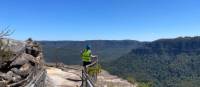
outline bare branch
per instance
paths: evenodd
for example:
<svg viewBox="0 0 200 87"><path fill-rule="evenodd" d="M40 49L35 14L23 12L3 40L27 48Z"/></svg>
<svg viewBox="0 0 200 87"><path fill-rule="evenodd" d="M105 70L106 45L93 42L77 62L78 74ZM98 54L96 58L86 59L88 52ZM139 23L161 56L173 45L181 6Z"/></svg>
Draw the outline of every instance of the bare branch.
<svg viewBox="0 0 200 87"><path fill-rule="evenodd" d="M8 28L11 26L8 26L0 32L0 38L12 35L14 33L14 29L13 31Z"/></svg>

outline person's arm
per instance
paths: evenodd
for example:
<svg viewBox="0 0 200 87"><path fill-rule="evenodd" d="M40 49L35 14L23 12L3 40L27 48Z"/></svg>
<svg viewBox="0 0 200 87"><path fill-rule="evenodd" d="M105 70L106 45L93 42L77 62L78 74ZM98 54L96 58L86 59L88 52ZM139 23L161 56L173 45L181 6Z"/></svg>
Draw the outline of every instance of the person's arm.
<svg viewBox="0 0 200 87"><path fill-rule="evenodd" d="M93 58L98 57L95 55L93 55L91 49L90 52L91 50L90 56Z"/></svg>
<svg viewBox="0 0 200 87"><path fill-rule="evenodd" d="M93 58L97 57L97 55L93 55L91 54L92 59Z"/></svg>

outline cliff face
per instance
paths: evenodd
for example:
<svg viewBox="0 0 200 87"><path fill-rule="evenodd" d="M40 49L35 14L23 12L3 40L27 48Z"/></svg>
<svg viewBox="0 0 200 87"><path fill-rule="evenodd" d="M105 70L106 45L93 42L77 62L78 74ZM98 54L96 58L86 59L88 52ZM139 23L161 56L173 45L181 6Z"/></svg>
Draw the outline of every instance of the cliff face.
<svg viewBox="0 0 200 87"><path fill-rule="evenodd" d="M46 80L48 84L48 87L80 87L81 85L81 67L79 66L68 66L68 68L62 69L64 70L57 68L51 67L47 67L47 80ZM132 84L127 81L120 78L116 76L111 75L105 71L103 71L98 75L97 86L98 87L137 87L137 84Z"/></svg>

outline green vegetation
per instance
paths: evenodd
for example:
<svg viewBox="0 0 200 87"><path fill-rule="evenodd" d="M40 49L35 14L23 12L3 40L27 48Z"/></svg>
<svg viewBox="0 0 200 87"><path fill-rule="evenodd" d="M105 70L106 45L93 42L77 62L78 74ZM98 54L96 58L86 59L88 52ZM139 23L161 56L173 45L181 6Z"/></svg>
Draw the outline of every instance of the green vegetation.
<svg viewBox="0 0 200 87"><path fill-rule="evenodd" d="M8 25L5 29L0 31L0 60L1 58L0 63L2 62L10 60L8 59L11 58L13 55L13 51L12 53L8 47L7 49L8 43L9 45L9 40L6 41L8 42L3 41L3 38L11 35L15 32L13 30L12 32L9 28L8 30L9 26ZM1 68L1 63L0 66Z"/></svg>
<svg viewBox="0 0 200 87"><path fill-rule="evenodd" d="M149 83L140 82L138 85L138 87L152 87L152 83L149 82Z"/></svg>
<svg viewBox="0 0 200 87"><path fill-rule="evenodd" d="M3 43L2 38L0 41L0 56L1 60L0 61L4 62L2 61L8 61L10 59L8 58L12 58L10 57L14 55L13 54L9 49L5 49L6 45L6 44Z"/></svg>
<svg viewBox="0 0 200 87"><path fill-rule="evenodd" d="M98 75L101 71L101 67L98 63L98 65L92 67L88 67L88 71L87 71L89 75L94 76L94 75Z"/></svg>
<svg viewBox="0 0 200 87"><path fill-rule="evenodd" d="M8 61L11 56L13 56L13 53L10 51L0 51L1 52L0 56L2 59L0 60L4 61Z"/></svg>
<svg viewBox="0 0 200 87"><path fill-rule="evenodd" d="M114 61L107 64L105 68L113 74L115 74L122 77L129 77L135 78L137 82L142 82L141 86L147 86L147 87L152 84L153 87L199 87L200 73L200 67L199 69L200 63L200 37L197 37L191 38L188 37L186 38L168 39L155 41L150 43L148 43L143 47L135 49L134 49L129 53Z"/></svg>

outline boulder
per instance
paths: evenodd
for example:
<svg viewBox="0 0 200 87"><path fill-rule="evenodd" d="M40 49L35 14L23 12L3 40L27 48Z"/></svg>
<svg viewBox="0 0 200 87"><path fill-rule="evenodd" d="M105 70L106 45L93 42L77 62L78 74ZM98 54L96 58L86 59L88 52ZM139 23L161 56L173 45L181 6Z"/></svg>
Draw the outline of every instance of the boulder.
<svg viewBox="0 0 200 87"><path fill-rule="evenodd" d="M23 65L30 62L35 62L35 58L32 56L28 54L24 53L23 54L14 60L10 65L10 66L14 66Z"/></svg>
<svg viewBox="0 0 200 87"><path fill-rule="evenodd" d="M5 80L9 82L13 81L12 80L12 76L15 74L11 71L7 72L6 74L2 74L1 77Z"/></svg>
<svg viewBox="0 0 200 87"><path fill-rule="evenodd" d="M12 68L11 71L12 71L16 74L21 76L22 77L26 77L26 76L30 74L28 73L31 73L33 66L31 66L31 65L27 63L28 64L25 64L21 67L19 69L15 68Z"/></svg>
<svg viewBox="0 0 200 87"><path fill-rule="evenodd" d="M12 81L15 83L21 80L23 78L21 77L22 76L16 75L12 77Z"/></svg>

